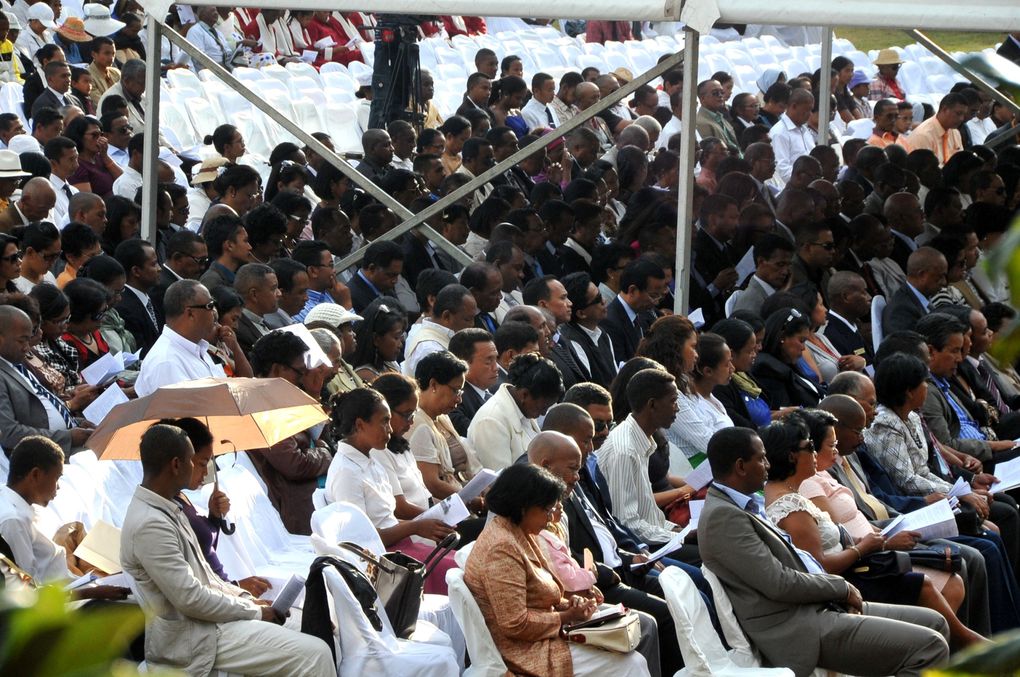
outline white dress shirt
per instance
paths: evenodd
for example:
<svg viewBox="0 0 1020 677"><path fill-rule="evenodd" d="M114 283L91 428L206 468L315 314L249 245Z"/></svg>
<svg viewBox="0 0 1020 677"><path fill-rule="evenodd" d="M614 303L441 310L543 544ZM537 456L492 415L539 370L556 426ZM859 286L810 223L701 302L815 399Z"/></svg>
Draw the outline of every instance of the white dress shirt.
<svg viewBox="0 0 1020 677"><path fill-rule="evenodd" d="M185 225L188 230L197 233L200 229L206 213L211 205L211 201L202 186L188 188L187 196L189 208L189 218Z"/></svg>
<svg viewBox="0 0 1020 677"><path fill-rule="evenodd" d="M65 185L70 192L72 196L80 191L76 188L51 172L49 179L56 195L56 199L51 213L55 220L54 223L61 230L69 221L68 215L69 201L70 199L64 189Z"/></svg>
<svg viewBox="0 0 1020 677"><path fill-rule="evenodd" d="M143 361L139 376L135 386L137 395L141 397L156 391L159 387L171 385L186 381L210 377L226 377L221 365L216 364L208 353L209 345L204 339L195 343L175 332L169 325L165 325L161 334Z"/></svg>
<svg viewBox="0 0 1020 677"><path fill-rule="evenodd" d="M541 128L560 127L560 122L556 112L551 105L543 104L533 97L521 110L521 114L528 126L529 131ZM550 114L552 117L552 125L550 125L549 118Z"/></svg>
<svg viewBox="0 0 1020 677"><path fill-rule="evenodd" d="M617 519L632 530L645 542L661 544L669 541L676 525L668 521L660 508L656 505L651 485L648 479L648 460L656 447L653 439L642 430L630 414L623 422L611 431L600 449L596 451L598 465L606 479Z"/></svg>
<svg viewBox="0 0 1020 677"><path fill-rule="evenodd" d="M386 529L397 525L398 521L394 513L396 506L395 491L391 484L386 470L381 464L344 442L337 444L337 452L328 469L325 487L326 499L328 503L343 501L354 504L366 514L376 529Z"/></svg>
<svg viewBox="0 0 1020 677"><path fill-rule="evenodd" d="M122 175L114 181L112 189L114 194L127 198L133 201L138 190L143 185L143 179L141 174L137 171L129 166L124 166Z"/></svg>
<svg viewBox="0 0 1020 677"><path fill-rule="evenodd" d="M228 42L215 29L202 22L198 22L189 29L186 36L189 41L219 65L225 65L225 59L230 55L224 51L229 50Z"/></svg>
<svg viewBox="0 0 1020 677"><path fill-rule="evenodd" d="M429 329L447 336L446 346L435 340L427 339L423 340L414 345L413 351L406 357L402 367L403 375L414 378L416 366L422 358L432 353L448 349L449 343L455 332L441 325L430 320L423 320L418 330ZM412 344L409 338L407 344Z"/></svg>
<svg viewBox="0 0 1020 677"><path fill-rule="evenodd" d="M815 145L815 138L811 131L806 124L800 125L795 125L785 112L781 117L779 122L774 125L769 132L776 160L776 176L781 179L784 183L789 181L791 177L793 164L797 158L808 154Z"/></svg>
<svg viewBox="0 0 1020 677"><path fill-rule="evenodd" d="M370 458L384 468L395 496L402 494L407 502L424 510L429 507L431 496L426 487L421 473L418 467L414 456L409 450L402 453L395 453L387 449L381 450L375 449L370 452Z"/></svg>
<svg viewBox="0 0 1020 677"><path fill-rule="evenodd" d="M70 578L64 549L40 532L35 525L35 513L32 507L16 492L7 486L0 486L0 534L10 547L17 565L32 576L39 584Z"/></svg>
<svg viewBox="0 0 1020 677"><path fill-rule="evenodd" d="M699 453L706 454L708 441L717 430L734 425L722 405L713 395L709 401L696 393L686 394L681 392L678 397L678 412L670 428L666 431L667 439L681 451L687 459Z"/></svg>

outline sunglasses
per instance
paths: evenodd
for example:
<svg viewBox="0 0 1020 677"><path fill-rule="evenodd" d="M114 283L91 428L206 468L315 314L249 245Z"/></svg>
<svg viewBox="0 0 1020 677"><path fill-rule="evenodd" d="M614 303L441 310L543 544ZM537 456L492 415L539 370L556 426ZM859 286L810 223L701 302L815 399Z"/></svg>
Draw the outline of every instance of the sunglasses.
<svg viewBox="0 0 1020 677"><path fill-rule="evenodd" d="M22 260L22 255L20 252L16 252L8 256L0 257L0 261L2 261L13 264L18 261Z"/></svg>
<svg viewBox="0 0 1020 677"><path fill-rule="evenodd" d="M210 260L208 256L204 257L197 257L188 255L188 257L192 259L196 264L203 267L207 266Z"/></svg>
<svg viewBox="0 0 1020 677"><path fill-rule="evenodd" d="M615 428L615 421L611 421L595 420L594 423L594 429L596 433L600 433L604 431L610 431Z"/></svg>
<svg viewBox="0 0 1020 677"><path fill-rule="evenodd" d="M196 309L204 309L210 311L215 310L215 301L211 301L205 304L191 305L186 306L187 308Z"/></svg>

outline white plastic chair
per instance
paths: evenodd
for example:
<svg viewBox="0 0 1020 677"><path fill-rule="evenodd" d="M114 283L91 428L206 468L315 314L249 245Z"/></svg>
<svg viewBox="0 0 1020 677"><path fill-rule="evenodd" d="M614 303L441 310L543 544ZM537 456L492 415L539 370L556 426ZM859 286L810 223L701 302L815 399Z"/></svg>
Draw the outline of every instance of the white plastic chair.
<svg viewBox="0 0 1020 677"><path fill-rule="evenodd" d="M871 317L873 349L877 351L884 335L882 324L882 318L887 302L886 298L882 295L877 295L872 298L871 311Z"/></svg>
<svg viewBox="0 0 1020 677"><path fill-rule="evenodd" d="M337 72L346 74L348 72L346 66L338 62L325 62L320 68L320 77L326 73Z"/></svg>
<svg viewBox="0 0 1020 677"><path fill-rule="evenodd" d="M354 93L358 88L355 81L346 71L342 72L338 71L323 71L321 75L324 87L347 91Z"/></svg>
<svg viewBox="0 0 1020 677"><path fill-rule="evenodd" d="M384 554L386 549L371 521L357 506L347 502L335 502L315 511L311 517L312 534L331 547L343 541L356 543L377 556ZM423 633L415 632L412 640L432 642L428 626L433 626L442 632L442 643L452 647L459 662L463 659L466 645L464 635L452 609L448 597L442 595L424 594L418 618L426 623L422 625ZM365 570L368 564L355 554L343 549L338 552L329 552Z"/></svg>
<svg viewBox="0 0 1020 677"><path fill-rule="evenodd" d="M179 68L167 70L167 78L170 84L174 88L178 88L189 89L200 92L202 92L201 81L195 73L188 69Z"/></svg>
<svg viewBox="0 0 1020 677"><path fill-rule="evenodd" d="M707 607L690 577L680 569L670 566L659 577L670 612L674 620L678 641L685 666L674 677L728 677L732 675L753 675L794 676L793 671L783 668L742 667L735 663L719 639L712 624Z"/></svg>
<svg viewBox="0 0 1020 677"><path fill-rule="evenodd" d="M247 81L261 80L267 77L262 70L241 66L234 69L232 73L238 80Z"/></svg>
<svg viewBox="0 0 1020 677"><path fill-rule="evenodd" d="M874 130L874 120L869 118L861 118L863 119L854 120L848 123L844 136L862 139L869 139Z"/></svg>
<svg viewBox="0 0 1020 677"><path fill-rule="evenodd" d="M338 677L359 677L372 674L406 677L447 677L458 674L459 670L453 650L448 647L399 639L395 635L385 614L379 614L383 627L379 632L373 627L359 604L344 581L335 569L329 567L322 570L328 593L332 596L334 611L335 637L339 645Z"/></svg>
<svg viewBox="0 0 1020 677"><path fill-rule="evenodd" d="M460 569L452 569L447 572L447 581L452 609L465 635L468 651L471 658L471 665L463 673L463 677L505 677L507 668L492 638L480 609L464 581L464 572Z"/></svg>
<svg viewBox="0 0 1020 677"><path fill-rule="evenodd" d="M358 62L353 62L348 65L348 72L357 83L359 77L365 75L371 75L373 70L372 67L364 63Z"/></svg>
<svg viewBox="0 0 1020 677"><path fill-rule="evenodd" d="M201 144L202 140L198 136L189 118L174 104L170 102L161 102L159 109L161 127L168 127L180 144L180 150L192 149Z"/></svg>
<svg viewBox="0 0 1020 677"><path fill-rule="evenodd" d="M720 580L704 563L701 568L704 577L710 586L717 615L727 645L731 646L730 659L737 665L750 668L760 666L760 657L743 631L736 619L727 593Z"/></svg>
<svg viewBox="0 0 1020 677"><path fill-rule="evenodd" d="M299 75L295 74L287 84L291 95L297 98L303 96L307 96L306 92L313 91L318 92L322 92L322 86L318 80L304 75Z"/></svg>
<svg viewBox="0 0 1020 677"><path fill-rule="evenodd" d="M284 67L296 76L306 77L312 79L321 88L322 84L320 78L319 70L318 72L314 66L303 61L289 63Z"/></svg>
<svg viewBox="0 0 1020 677"><path fill-rule="evenodd" d="M357 103L338 103L330 102L327 106L325 117L328 126L327 131L332 138L338 153L349 152L362 152L361 132L357 119L356 109Z"/></svg>
<svg viewBox="0 0 1020 677"><path fill-rule="evenodd" d="M733 311L736 304L737 300L744 291L738 289L733 292L727 299L724 305L725 317L730 317Z"/></svg>
<svg viewBox="0 0 1020 677"><path fill-rule="evenodd" d="M218 121L215 110L206 98L202 97L194 97L187 100L186 109L190 118L195 131L202 139L206 136L212 135L218 125Z"/></svg>

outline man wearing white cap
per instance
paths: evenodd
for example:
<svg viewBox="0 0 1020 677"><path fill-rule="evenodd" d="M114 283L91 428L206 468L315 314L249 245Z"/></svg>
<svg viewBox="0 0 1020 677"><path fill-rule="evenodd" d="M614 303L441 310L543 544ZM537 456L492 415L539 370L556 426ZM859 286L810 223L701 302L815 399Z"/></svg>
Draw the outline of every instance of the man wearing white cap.
<svg viewBox="0 0 1020 677"><path fill-rule="evenodd" d="M54 14L50 6L41 1L29 7L27 14L28 29L21 32L17 40L16 47L25 52L33 55L44 45L54 43L53 35L50 31L55 30L57 26L54 20Z"/></svg>
<svg viewBox="0 0 1020 677"><path fill-rule="evenodd" d="M11 15L6 12L0 12L0 82L22 82L22 67L20 60L16 57L14 43L10 40L9 35L11 28Z"/></svg>

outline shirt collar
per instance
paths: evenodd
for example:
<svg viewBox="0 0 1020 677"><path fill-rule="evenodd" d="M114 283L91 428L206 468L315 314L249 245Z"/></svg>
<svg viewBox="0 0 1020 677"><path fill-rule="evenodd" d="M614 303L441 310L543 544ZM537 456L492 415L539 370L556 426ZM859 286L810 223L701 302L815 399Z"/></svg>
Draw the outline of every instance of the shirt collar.
<svg viewBox="0 0 1020 677"><path fill-rule="evenodd" d="M125 285L125 288L129 290L135 294L141 302L144 307L149 303L150 303L150 299L149 295L129 285Z"/></svg>
<svg viewBox="0 0 1020 677"><path fill-rule="evenodd" d="M618 294L617 297L625 311L630 321L633 322L637 318L637 314L629 305L622 296L623 295Z"/></svg>
<svg viewBox="0 0 1020 677"><path fill-rule="evenodd" d="M575 325L582 330L592 340L594 344L598 345L598 343L601 337L603 332L598 326L593 330L586 327L578 323Z"/></svg>
<svg viewBox="0 0 1020 677"><path fill-rule="evenodd" d="M337 452L350 460L363 470L367 470L370 464L370 458L346 442L340 442L337 446Z"/></svg>
<svg viewBox="0 0 1020 677"><path fill-rule="evenodd" d="M762 516L764 512L762 498L756 494L750 495L742 493L717 481L713 481L713 485L725 494L741 509L747 511L748 505L753 503L757 515Z"/></svg>
<svg viewBox="0 0 1020 677"><path fill-rule="evenodd" d="M769 296L777 292L777 290L771 285L755 274L754 277Z"/></svg>
<svg viewBox="0 0 1020 677"><path fill-rule="evenodd" d="M0 489L4 498L10 503L19 517L26 518L33 522L35 516L34 511L29 503L19 494L8 486L2 486Z"/></svg>
<svg viewBox="0 0 1020 677"><path fill-rule="evenodd" d="M369 287L377 296L382 296L382 292L366 277L361 269L357 270L357 274Z"/></svg>
<svg viewBox="0 0 1020 677"><path fill-rule="evenodd" d="M431 326L434 330L438 331L446 335L447 337L452 338L456 332L451 329L429 319L423 319L423 325L427 324Z"/></svg>
<svg viewBox="0 0 1020 677"><path fill-rule="evenodd" d="M467 381L467 385L471 387L476 393L480 398L480 399L484 401L492 394L485 390L480 388L476 386L471 382Z"/></svg>
<svg viewBox="0 0 1020 677"><path fill-rule="evenodd" d="M168 325L164 325L163 331L171 342L181 349L194 355L200 359L205 355L209 348L209 344L205 339L201 339L198 343L194 343L189 339L177 333Z"/></svg>
<svg viewBox="0 0 1020 677"><path fill-rule="evenodd" d="M841 321L845 324L851 329L856 332L858 328L857 328L856 324L852 323L832 309L829 309L829 315Z"/></svg>
<svg viewBox="0 0 1020 677"><path fill-rule="evenodd" d="M929 309L929 300L918 290L908 281L906 283L908 288L910 289L926 311Z"/></svg>

